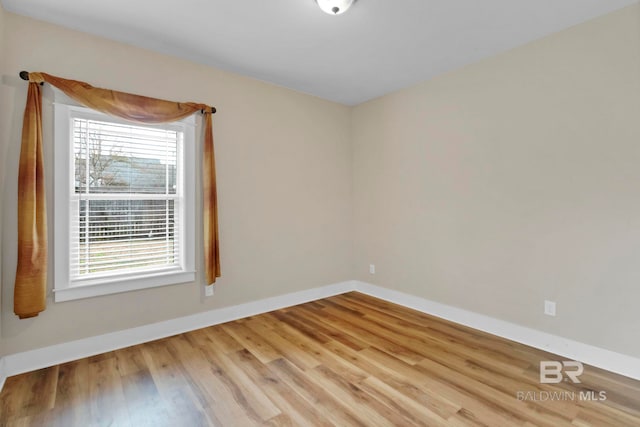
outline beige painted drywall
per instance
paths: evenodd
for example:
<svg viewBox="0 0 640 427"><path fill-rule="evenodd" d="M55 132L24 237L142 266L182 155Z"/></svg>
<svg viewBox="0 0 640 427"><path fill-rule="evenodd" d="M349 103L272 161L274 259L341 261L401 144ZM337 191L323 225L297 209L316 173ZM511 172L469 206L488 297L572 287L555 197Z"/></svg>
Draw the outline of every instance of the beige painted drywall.
<svg viewBox="0 0 640 427"><path fill-rule="evenodd" d="M353 278L377 284L639 357L639 316L634 308L640 296L640 202L636 188L640 178L640 41L640 7L634 6L427 82L351 109L225 72L86 35L0 11L0 33L7 35L0 63L0 179L2 243L0 355L7 354ZM204 300L197 285L190 284L55 304L37 319L18 321L12 313L12 283L15 264L15 183L20 123L26 88L16 75L20 69L42 70L108 87L160 97L209 102L221 110L214 118L220 196L223 275L214 298ZM558 317L543 317L542 300L547 298L558 301ZM367 274L369 262L377 264L376 276Z"/></svg>
<svg viewBox="0 0 640 427"><path fill-rule="evenodd" d="M352 278L350 108L230 73L91 36L5 12L6 44L2 73L6 76L0 101L9 126L1 128L2 173L5 177L2 205L3 216L2 323L2 355L191 314L197 312L334 283ZM62 303L49 302L48 309L35 319L19 320L12 313L12 293L15 264L16 214L14 206L20 129L27 85L16 77L21 69L48 73L86 81L98 86L168 99L211 103L218 108L214 123L218 183L222 277L217 283L216 296L206 299L201 298L201 287L193 283ZM47 174L51 175L51 140L45 146L47 157Z"/></svg>
<svg viewBox="0 0 640 427"><path fill-rule="evenodd" d="M4 67L4 33L5 29L4 22L5 11L0 3L0 77L3 73ZM3 109L3 103L0 101L0 129L5 129L7 126L7 122L8 118ZM3 191L4 187L3 182L4 173L0 169L0 201L3 201ZM4 154L4 148L5 144L0 141L0 164L3 164ZM0 331L2 330L2 293L0 290ZM2 227L2 218L3 216L2 209L0 209L0 241L1 243L3 234ZM0 243L0 279L2 276L2 246ZM0 100L3 99L5 87L0 83ZM2 357L3 351L2 334L0 333L0 357ZM4 138L4 136L0 134L0 138Z"/></svg>
<svg viewBox="0 0 640 427"><path fill-rule="evenodd" d="M635 5L402 91L357 106L353 111L355 263L356 278L630 355L640 357L640 107L640 6ZM557 318L543 316L543 300L557 301ZM370 262L376 264L376 275L367 274Z"/></svg>

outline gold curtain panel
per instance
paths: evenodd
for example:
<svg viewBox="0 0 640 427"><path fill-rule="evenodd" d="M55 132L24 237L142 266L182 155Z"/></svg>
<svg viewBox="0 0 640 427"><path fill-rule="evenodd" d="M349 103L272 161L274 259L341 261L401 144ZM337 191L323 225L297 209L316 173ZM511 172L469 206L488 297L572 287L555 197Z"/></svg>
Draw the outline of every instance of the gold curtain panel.
<svg viewBox="0 0 640 427"><path fill-rule="evenodd" d="M161 123L177 121L198 111L204 111L203 175L205 276L208 284L214 283L220 272L214 148L211 114L216 110L206 104L174 102L105 89L97 88L83 82L65 79L44 73L29 73L29 85L23 123L18 188L18 260L14 293L14 312L21 318L35 317L46 308L47 271L47 230L42 131L42 99L40 84L45 82L54 86L79 103L95 110L131 121L142 123Z"/></svg>

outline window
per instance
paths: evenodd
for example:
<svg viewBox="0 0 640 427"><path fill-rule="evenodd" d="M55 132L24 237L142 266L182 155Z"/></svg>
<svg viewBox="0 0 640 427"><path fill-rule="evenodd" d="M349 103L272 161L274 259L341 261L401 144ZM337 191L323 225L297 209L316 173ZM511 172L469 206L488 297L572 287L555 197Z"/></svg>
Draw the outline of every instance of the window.
<svg viewBox="0 0 640 427"><path fill-rule="evenodd" d="M157 125L131 123L84 108L60 104L55 105L55 181L54 196L55 228L54 232L55 300L62 301L158 286L194 281L194 157L195 145L193 116L180 122Z"/></svg>

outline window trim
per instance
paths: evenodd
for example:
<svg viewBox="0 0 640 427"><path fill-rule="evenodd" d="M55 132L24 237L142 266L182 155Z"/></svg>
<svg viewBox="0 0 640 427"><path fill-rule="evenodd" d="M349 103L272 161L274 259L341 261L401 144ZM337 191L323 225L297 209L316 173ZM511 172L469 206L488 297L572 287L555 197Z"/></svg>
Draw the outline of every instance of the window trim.
<svg viewBox="0 0 640 427"><path fill-rule="evenodd" d="M54 251L53 255L54 283L54 302L60 302L137 290L191 282L195 281L195 161L196 143L195 120L193 115L177 122L157 125L162 128L172 128L183 132L182 152L183 178L183 202L181 206L183 219L180 224L182 236L180 253L181 267L163 267L134 274L115 275L110 277L89 279L80 285L74 285L70 279L70 199L74 186L74 177L71 170L74 153L71 142L74 116L131 125L133 123L88 108L61 103L54 103L54 184ZM143 126L155 127L151 124L139 124Z"/></svg>

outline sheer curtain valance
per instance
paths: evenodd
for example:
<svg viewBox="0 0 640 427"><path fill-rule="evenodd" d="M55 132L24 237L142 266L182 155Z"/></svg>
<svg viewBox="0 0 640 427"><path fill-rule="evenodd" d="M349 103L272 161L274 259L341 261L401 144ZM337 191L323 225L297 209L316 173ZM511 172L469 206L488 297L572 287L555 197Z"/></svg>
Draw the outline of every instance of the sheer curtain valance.
<svg viewBox="0 0 640 427"><path fill-rule="evenodd" d="M205 276L208 283L214 283L220 272L215 164L211 115L216 110L206 104L174 102L94 87L86 83L38 72L29 73L29 84L23 124L18 185L18 260L14 293L14 312L21 318L35 317L46 308L47 248L47 216L45 198L45 180L42 142L42 97L40 83L49 83L80 104L101 112L139 123L163 123L176 121L200 111L204 113L203 170L203 203Z"/></svg>

